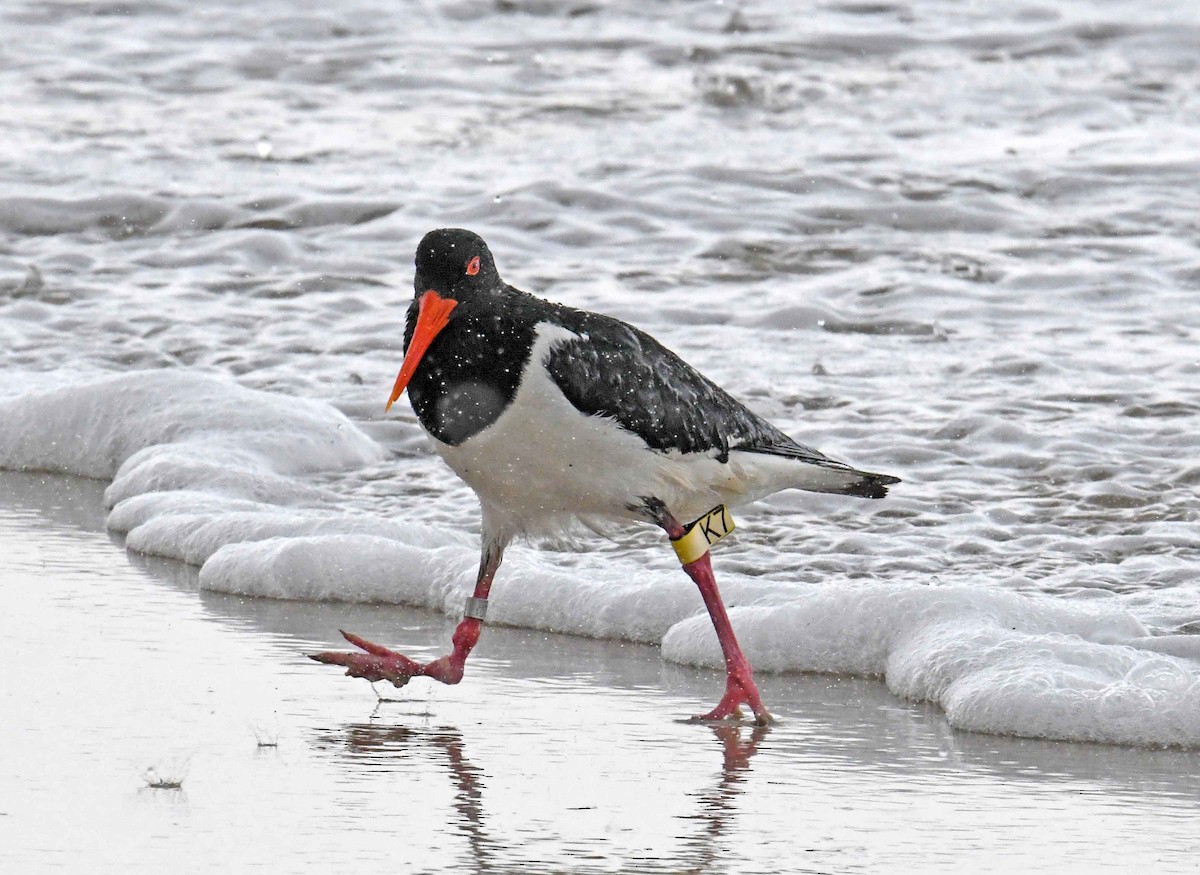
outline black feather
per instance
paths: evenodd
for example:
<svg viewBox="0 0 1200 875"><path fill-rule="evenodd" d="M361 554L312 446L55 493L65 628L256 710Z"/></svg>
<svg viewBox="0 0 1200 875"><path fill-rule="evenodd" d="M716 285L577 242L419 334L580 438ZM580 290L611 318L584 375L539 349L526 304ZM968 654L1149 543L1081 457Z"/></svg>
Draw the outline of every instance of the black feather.
<svg viewBox="0 0 1200 875"><path fill-rule="evenodd" d="M586 415L609 417L657 451L707 455L726 463L732 450L776 455L848 474L846 482L833 491L869 498L881 498L899 478L859 471L796 441L760 417L646 333L619 320L546 301L509 286L500 279L487 246L476 234L460 229L440 229L426 235L418 249L415 285L418 296L428 287L457 302L447 327L433 341L408 385L411 403L425 429L441 442L458 445L496 421L517 395L541 323L556 325L576 335L553 346L544 363L550 377L574 407ZM417 315L417 300L409 309L404 347L410 343ZM472 275L464 267L477 254L482 268Z"/></svg>
<svg viewBox="0 0 1200 875"><path fill-rule="evenodd" d="M822 465L831 461L815 450L799 444L760 417L646 333L610 317L556 306L551 321L581 336L578 340L566 340L553 348L546 363L550 375L573 406L587 414L611 417L656 450L711 454L725 462L731 449L777 452Z"/></svg>

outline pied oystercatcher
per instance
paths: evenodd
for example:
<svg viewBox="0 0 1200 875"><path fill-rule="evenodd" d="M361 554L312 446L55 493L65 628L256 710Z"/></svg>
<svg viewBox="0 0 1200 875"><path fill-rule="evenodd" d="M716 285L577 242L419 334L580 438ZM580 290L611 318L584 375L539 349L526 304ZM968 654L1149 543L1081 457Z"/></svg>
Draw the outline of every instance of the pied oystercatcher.
<svg viewBox="0 0 1200 875"><path fill-rule="evenodd" d="M699 719L716 720L738 715L741 704L749 705L758 724L770 720L735 636L712 573L708 548L733 527L726 507L750 502L787 488L881 499L897 477L860 471L801 444L762 419L647 334L617 319L544 301L502 281L487 244L472 231L445 228L426 234L416 250L415 298L407 313L405 356L387 407L408 388L411 405L442 458L477 493L482 509L482 554L475 590L454 633L452 652L425 665L347 632L342 635L363 652L313 654L316 661L346 666L348 675L402 686L418 675L453 685L461 680L466 659L479 639L491 585L506 546L517 535L551 529L571 519L652 522L666 531L685 570L698 586L723 649L727 673L725 693L716 707Z"/></svg>

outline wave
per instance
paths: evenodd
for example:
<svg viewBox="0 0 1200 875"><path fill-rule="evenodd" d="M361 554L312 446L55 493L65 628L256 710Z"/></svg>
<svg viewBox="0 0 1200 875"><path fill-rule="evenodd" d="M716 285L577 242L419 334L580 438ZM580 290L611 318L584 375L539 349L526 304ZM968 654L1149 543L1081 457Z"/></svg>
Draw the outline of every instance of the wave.
<svg viewBox="0 0 1200 875"><path fill-rule="evenodd" d="M110 528L126 533L129 549L197 564L204 589L259 597L399 603L456 613L474 578L477 544L462 531L340 510L338 496L320 481L384 462L388 451L328 404L244 388L233 381L175 369L112 376L86 384L34 390L0 400L0 468L68 473L112 481L106 492ZM940 705L951 725L963 730L1034 737L1157 746L1200 747L1200 637L1156 634L1115 598L1097 604L981 586L842 580L816 586L718 572L733 621L751 662L761 671L809 671L882 677L895 695ZM582 553L512 550L489 618L498 623L574 634L661 644L664 659L716 668L722 664L714 633L691 584L660 549L652 555L621 554L608 549Z"/></svg>

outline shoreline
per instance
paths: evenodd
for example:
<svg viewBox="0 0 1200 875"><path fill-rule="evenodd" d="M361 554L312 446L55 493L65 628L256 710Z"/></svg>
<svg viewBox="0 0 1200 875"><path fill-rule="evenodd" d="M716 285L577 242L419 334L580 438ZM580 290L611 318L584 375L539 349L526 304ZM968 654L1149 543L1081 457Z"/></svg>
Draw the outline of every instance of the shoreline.
<svg viewBox="0 0 1200 875"><path fill-rule="evenodd" d="M1064 871L1063 865L1108 872L1152 862L1155 872L1190 871L1200 845L1189 825L1200 791L1193 753L986 736L954 731L936 708L896 700L879 681L816 675L762 675L763 692L780 720L763 731L747 725L707 726L679 722L720 690L720 673L664 663L645 645L489 627L462 685L412 684L378 703L368 686L311 663L303 654L336 644L339 627L428 656L445 648L454 621L432 612L388 606L277 601L198 591L191 567L124 552L103 529L102 483L58 476L0 474L0 544L9 558L0 579L12 605L0 633L9 652L43 654L19 663L6 698L16 720L0 733L6 768L17 778L0 792L0 833L16 866L30 872L56 859L88 861L91 871L139 871L169 853L203 870L218 865L400 861L414 871L542 869L581 871L831 871L960 870L965 858L977 871ZM144 774L153 766L159 777L183 782L177 790L149 788Z"/></svg>

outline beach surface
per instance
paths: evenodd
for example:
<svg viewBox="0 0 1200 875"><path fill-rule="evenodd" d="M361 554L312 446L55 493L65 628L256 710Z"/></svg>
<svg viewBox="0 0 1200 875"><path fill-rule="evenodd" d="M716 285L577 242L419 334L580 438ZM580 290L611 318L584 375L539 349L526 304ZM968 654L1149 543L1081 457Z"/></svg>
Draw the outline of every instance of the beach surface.
<svg viewBox="0 0 1200 875"><path fill-rule="evenodd" d="M665 663L654 647L490 626L461 686L414 683L380 701L365 682L341 678L304 658L305 653L336 645L339 626L432 657L446 644L453 624L442 614L390 606L267 600L199 590L192 566L129 554L104 527L103 483L77 477L0 473L0 649L9 659L0 693L0 840L6 867L15 872L150 872L393 870L411 872L567 871L576 872L1193 872L1200 843L1195 827L1200 781L1194 753L1007 738L955 731L937 708L899 701L879 681L808 674L763 675L760 684L779 721L771 727L693 725L678 719L708 706L720 688L719 673Z"/></svg>

